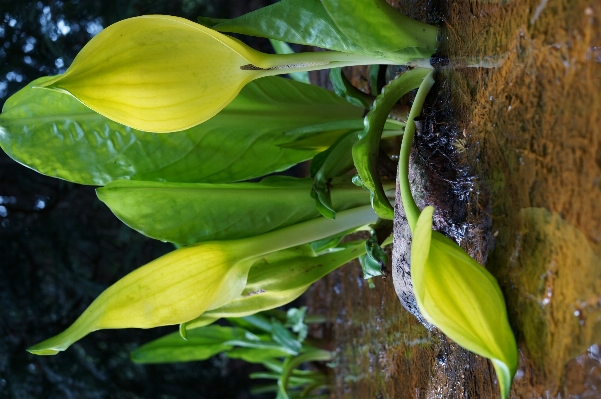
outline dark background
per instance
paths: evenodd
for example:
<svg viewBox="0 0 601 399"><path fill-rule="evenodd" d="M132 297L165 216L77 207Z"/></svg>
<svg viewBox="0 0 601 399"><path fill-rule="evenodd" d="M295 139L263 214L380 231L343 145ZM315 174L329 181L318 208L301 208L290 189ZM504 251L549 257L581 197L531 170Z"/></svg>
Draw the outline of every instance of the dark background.
<svg viewBox="0 0 601 399"><path fill-rule="evenodd" d="M0 150L0 398L86 399L91 398L218 398L223 399L250 398L248 373L261 368L218 356L207 361L169 365L139 366L129 361L129 351L141 344L175 330L172 326L149 330L108 330L93 333L57 356L39 357L25 352L27 347L62 331L107 287L132 270L171 250L171 245L148 239L125 226L96 198L94 187L82 186L43 176L13 161ZM42 1L0 0L0 106L12 94L36 78L64 72L82 46L104 27L121 19L144 14L171 14L195 20L198 15L226 18L236 16L275 2L271 0L180 0ZM260 50L270 52L269 44L263 39L247 38L247 43Z"/></svg>

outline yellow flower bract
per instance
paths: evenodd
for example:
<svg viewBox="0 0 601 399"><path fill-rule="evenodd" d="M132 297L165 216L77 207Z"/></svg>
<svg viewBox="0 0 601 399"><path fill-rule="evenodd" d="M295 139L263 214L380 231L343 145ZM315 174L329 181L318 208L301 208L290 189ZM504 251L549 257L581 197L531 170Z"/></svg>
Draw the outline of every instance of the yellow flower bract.
<svg viewBox="0 0 601 399"><path fill-rule="evenodd" d="M433 207L426 207L419 216L414 233L411 251L411 275L417 303L424 318L437 327L450 338L461 346L492 361L498 377L502 397L507 398L513 377L517 367L517 348L514 336L509 324L504 298L495 278L455 243L439 233L432 230Z"/></svg>
<svg viewBox="0 0 601 399"><path fill-rule="evenodd" d="M104 29L83 48L65 74L47 82L40 86L71 94L88 107L109 119L140 130L163 133L183 130L194 126L214 116L230 102L249 81L261 76L261 71L240 69L247 64L259 65L264 55L229 37L183 18L158 15L131 18L118 22Z"/></svg>
<svg viewBox="0 0 601 399"><path fill-rule="evenodd" d="M33 354L52 355L64 350L73 343L91 332L101 329L134 328L146 328L183 323L200 315L211 305L230 278L229 274L239 272L235 266L247 255L231 242L208 242L196 246L180 249L163 256L133 271L105 290L67 330L28 349Z"/></svg>

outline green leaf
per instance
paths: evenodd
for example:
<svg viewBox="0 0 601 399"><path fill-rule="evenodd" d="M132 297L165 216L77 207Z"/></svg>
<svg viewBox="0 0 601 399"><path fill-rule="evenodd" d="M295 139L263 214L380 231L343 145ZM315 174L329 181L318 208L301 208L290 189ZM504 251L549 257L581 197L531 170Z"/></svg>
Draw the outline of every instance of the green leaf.
<svg viewBox="0 0 601 399"><path fill-rule="evenodd" d="M364 186L373 193L373 207L380 218L393 220L394 210L386 196L378 171L377 164L380 141L387 116L394 105L403 95L418 87L430 70L417 68L404 73L387 85L376 99L372 108L365 118L365 129L359 135L359 140L353 145L352 155L355 166Z"/></svg>
<svg viewBox="0 0 601 399"><path fill-rule="evenodd" d="M292 138L292 141L277 145L283 148L290 148L300 150L310 150L325 151L341 137L351 131L358 131L364 128L364 119L354 119L352 120L330 122L322 124L310 125L284 132L284 136ZM397 136L404 128L405 124L392 119L388 119L385 124L382 137L390 137Z"/></svg>
<svg viewBox="0 0 601 399"><path fill-rule="evenodd" d="M287 43L277 40L269 39L276 54L291 54L295 52L292 49ZM309 77L309 72L295 72L289 74L290 78L297 81L302 83L311 84Z"/></svg>
<svg viewBox="0 0 601 399"><path fill-rule="evenodd" d="M137 348L130 353L131 360L137 363L160 363L181 362L203 360L207 359L218 353L232 349L234 346L227 342L243 338L245 331L241 329L217 326L207 326L207 327L195 329L188 332L187 340L182 339L178 333L173 333L146 344Z"/></svg>
<svg viewBox="0 0 601 399"><path fill-rule="evenodd" d="M245 348L241 347L239 348L235 348L226 352L226 357L234 359L240 359L250 363L264 363L266 360L283 357L288 355L288 353L278 348L267 349Z"/></svg>
<svg viewBox="0 0 601 399"><path fill-rule="evenodd" d="M313 178L313 183L311 196L315 201L317 208L322 215L331 219L335 219L336 211L332 203L331 193L334 183L334 179L350 170L353 166L353 162L351 154L353 146L358 140L357 131L352 131L340 137L328 150L315 156L310 167L310 171Z"/></svg>
<svg viewBox="0 0 601 399"><path fill-rule="evenodd" d="M302 344L300 340L292 334L289 330L284 327L284 325L275 319L272 319L272 339L283 347L287 349L291 353L296 354L300 353L302 348Z"/></svg>
<svg viewBox="0 0 601 399"><path fill-rule="evenodd" d="M351 84L343 73L342 68L332 68L329 73L329 77L334 89L334 92L339 96L345 99L352 104L366 109L370 109L375 99L375 97L361 91Z"/></svg>
<svg viewBox="0 0 601 399"><path fill-rule="evenodd" d="M319 47L332 50L368 54L369 52L351 40L339 29L325 10L320 0L282 0L270 6L264 7L252 12L230 20L203 18L198 19L199 23L221 32L238 33L253 36L264 37L285 42Z"/></svg>
<svg viewBox="0 0 601 399"><path fill-rule="evenodd" d="M437 39L438 31L436 27L415 20L401 14L397 11L384 0L322 0L322 4L338 28L351 40L361 46L372 51L391 52L397 52L402 51L403 55L412 58L428 58L434 54L438 45Z"/></svg>
<svg viewBox="0 0 601 399"><path fill-rule="evenodd" d="M513 377L517 369L518 355L515 339L509 323L504 298L496 279L455 243L436 231L432 231L432 215L435 208L427 207L419 215L414 232L411 250L411 276L417 303L424 318L461 346L492 361L498 378L502 397L507 398Z"/></svg>
<svg viewBox="0 0 601 399"><path fill-rule="evenodd" d="M231 350L235 345L246 349L245 356L249 359L254 359L256 363L261 363L270 358L296 354L296 352L271 341L268 336L257 336L242 328L236 327L208 326L188 331L187 340L183 340L178 333L172 333L142 346L131 352L131 359L137 363L166 363L205 360L218 353Z"/></svg>
<svg viewBox="0 0 601 399"><path fill-rule="evenodd" d="M120 179L181 182L230 182L253 178L284 169L312 157L317 151L299 151L275 146L286 141L281 132L309 125L361 117L362 110L347 103L325 89L277 77L268 77L249 83L225 109L207 122L185 131L168 134L156 134L138 131L114 122L92 111L71 96L48 90L31 88L53 78L45 77L33 82L7 100L0 116L0 145L11 158L43 174L83 184L102 185Z"/></svg>
<svg viewBox="0 0 601 399"><path fill-rule="evenodd" d="M241 238L254 236L319 217L309 193L311 189L311 181L307 179L299 179L288 177L269 177L257 183L242 183L222 184L143 182L126 180L113 182L102 188L97 189L98 197L110 207L117 217L129 226L143 234L156 239L188 245L203 241ZM333 189L333 207L339 211L369 204L369 198L361 190L349 185L337 184Z"/></svg>
<svg viewBox="0 0 601 399"><path fill-rule="evenodd" d="M308 326L304 323L304 319L307 311L307 307L305 306L300 308L292 308L288 309L287 314L287 318L285 326L291 328L293 332L298 333L298 341L303 342L306 337L308 333Z"/></svg>

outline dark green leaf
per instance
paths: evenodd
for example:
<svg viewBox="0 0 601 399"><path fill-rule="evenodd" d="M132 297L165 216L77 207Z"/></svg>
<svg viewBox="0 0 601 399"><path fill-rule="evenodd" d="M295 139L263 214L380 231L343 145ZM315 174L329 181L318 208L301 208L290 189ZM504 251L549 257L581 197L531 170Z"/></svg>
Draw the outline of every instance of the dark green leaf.
<svg viewBox="0 0 601 399"><path fill-rule="evenodd" d="M352 151L353 145L358 141L358 135L356 131L352 131L340 137L328 150L315 156L310 166L310 171L313 181L311 196L315 201L317 208L323 216L334 219L336 212L331 199L331 189L334 183L334 179L353 168Z"/></svg>
<svg viewBox="0 0 601 399"><path fill-rule="evenodd" d="M275 319L272 319L272 339L283 347L287 349L292 354L299 354L302 348L302 344L290 331L286 329L282 323Z"/></svg>
<svg viewBox="0 0 601 399"><path fill-rule="evenodd" d="M351 84L343 73L342 68L332 68L330 70L329 77L332 84L337 95L345 99L352 104L366 109L370 109L375 99L375 97L361 91Z"/></svg>
<svg viewBox="0 0 601 399"><path fill-rule="evenodd" d="M437 39L438 31L436 27L415 20L401 14L397 11L384 0L322 0L322 4L338 28L351 40L361 46L372 51L391 52L410 58L430 58L436 50L438 44Z"/></svg>
<svg viewBox="0 0 601 399"><path fill-rule="evenodd" d="M253 36L264 37L281 41L319 47L333 50L356 53L369 54L366 50L349 39L336 25L325 10L320 0L282 0L270 6L265 7L231 20L219 20L208 18L199 18L198 22L213 29L221 32L238 33Z"/></svg>
<svg viewBox="0 0 601 399"><path fill-rule="evenodd" d="M364 279L370 279L374 277L382 275L380 267L380 263L372 258L366 254L367 255L360 256L359 259L362 268Z"/></svg>
<svg viewBox="0 0 601 399"><path fill-rule="evenodd" d="M310 150L325 151L334 144L337 139L351 131L357 131L364 128L364 119L354 119L343 121L337 121L320 124L304 126L300 128L284 132L284 136L289 137L293 140L282 144L278 145L283 148L289 148L301 150ZM404 128L404 123L392 119L388 119L385 124L383 136L390 137L398 135Z"/></svg>
<svg viewBox="0 0 601 399"><path fill-rule="evenodd" d="M249 83L223 111L208 121L186 131L167 134L141 132L113 122L90 110L71 96L48 90L30 88L50 78L46 77L35 81L11 97L5 104L0 120L0 145L9 156L43 174L83 184L102 185L120 179L183 182L232 182L256 177L287 168L312 157L317 151L301 151L276 147L286 141L281 132L308 125L361 117L362 110L349 104L325 89L277 77L267 77Z"/></svg>
<svg viewBox="0 0 601 399"><path fill-rule="evenodd" d="M253 236L319 217L318 213L310 196L311 180L282 177L269 177L257 183L240 183L222 184L143 182L122 180L113 182L102 188L97 189L98 197L109 206L116 216L129 226L147 236L161 240L187 245L203 241L231 239L235 239ZM369 197L351 185L337 185L332 189L334 208L339 211L369 204Z"/></svg>

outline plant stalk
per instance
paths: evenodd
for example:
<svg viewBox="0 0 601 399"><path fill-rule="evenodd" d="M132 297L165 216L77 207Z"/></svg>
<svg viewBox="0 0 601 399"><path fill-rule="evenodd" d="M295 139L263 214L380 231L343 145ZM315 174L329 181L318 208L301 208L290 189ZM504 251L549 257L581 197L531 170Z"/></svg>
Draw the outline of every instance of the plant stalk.
<svg viewBox="0 0 601 399"><path fill-rule="evenodd" d="M399 183L402 202L412 233L413 233L420 213L420 211L416 204L411 192L409 181L409 162L415 131L416 130L414 119L421 113L424 101L430 89L434 83L433 75L435 71L430 71L420 85L410 112L405 128L399 158Z"/></svg>

